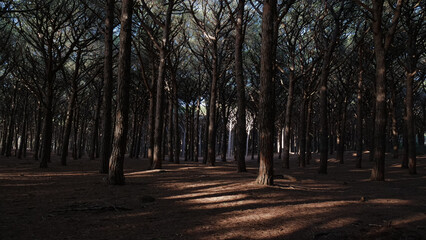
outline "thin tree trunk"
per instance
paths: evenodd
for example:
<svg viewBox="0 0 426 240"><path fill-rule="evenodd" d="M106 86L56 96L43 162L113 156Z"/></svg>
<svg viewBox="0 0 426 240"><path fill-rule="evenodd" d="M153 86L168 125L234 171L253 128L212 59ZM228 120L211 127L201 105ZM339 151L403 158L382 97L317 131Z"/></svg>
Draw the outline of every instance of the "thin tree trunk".
<svg viewBox="0 0 426 240"><path fill-rule="evenodd" d="M34 138L35 138L34 143L34 154L33 156L35 161L39 161L40 140L40 139L42 120L42 107L40 102L38 102L38 107L36 111L37 116L35 126L36 124L36 130Z"/></svg>
<svg viewBox="0 0 426 240"><path fill-rule="evenodd" d="M65 123L63 140L61 158L61 163L64 167L66 165L66 161L68 153L70 134L71 134L72 120L74 116L74 110L77 94L73 89L72 95L71 93L70 99L68 105L66 118Z"/></svg>
<svg viewBox="0 0 426 240"><path fill-rule="evenodd" d="M358 82L357 89L356 120L356 168L362 168L362 159L363 137L363 112L362 108L363 96L362 91L363 93L363 75L364 71L363 64L363 58L361 58L362 53L362 49L360 48L359 48L358 53L359 57L358 58Z"/></svg>
<svg viewBox="0 0 426 240"><path fill-rule="evenodd" d="M102 97L100 93L99 95L96 110L94 122L94 126L91 144L90 151L90 159L93 160L95 159L96 154L98 146L97 146L99 131L99 127L100 117L102 102Z"/></svg>
<svg viewBox="0 0 426 240"><path fill-rule="evenodd" d="M306 124L307 125L306 130L306 163L309 165L311 163L312 157L312 141L313 137L312 130L312 107L313 97L311 96L308 101L307 117Z"/></svg>
<svg viewBox="0 0 426 240"><path fill-rule="evenodd" d="M306 125L307 121L306 120L307 102L307 98L305 94L304 93L303 99L301 105L302 105L300 111L300 121L299 144L300 148L299 149L299 167L305 167L306 165Z"/></svg>
<svg viewBox="0 0 426 240"><path fill-rule="evenodd" d="M218 74L217 51L218 53L216 40L213 45L212 55L212 80L210 88L210 96L208 126L208 139L207 143L208 147L207 164L213 166L215 165L216 155L216 128L217 130L216 121L216 106L217 90Z"/></svg>
<svg viewBox="0 0 426 240"><path fill-rule="evenodd" d="M24 104L23 120L22 129L21 140L18 153L18 158L20 159L22 158L23 150L24 152L24 147L26 147L26 142L25 144L27 137L27 110L28 98L28 94L25 99Z"/></svg>
<svg viewBox="0 0 426 240"><path fill-rule="evenodd" d="M339 137L337 154L336 159L338 160L340 164L343 164L344 162L344 155L346 139L346 123L347 113L346 108L347 110L347 104L348 100L347 99L347 95L345 95L343 103L343 108L341 114L341 120L339 126Z"/></svg>
<svg viewBox="0 0 426 240"><path fill-rule="evenodd" d="M392 88L392 95L390 105L390 109L391 125L392 145L393 157L394 159L398 159L398 155L399 147L397 123L396 110L396 92L395 88Z"/></svg>
<svg viewBox="0 0 426 240"><path fill-rule="evenodd" d="M10 157L12 155L13 141L13 137L15 133L15 117L16 113L17 95L17 90L18 88L15 83L13 97L12 101L11 112L8 129L7 139L5 155L6 157Z"/></svg>
<svg viewBox="0 0 426 240"><path fill-rule="evenodd" d="M175 163L180 163L180 144L179 125L179 107L177 95L177 86L175 81L174 80L173 92L173 96L174 114L174 128L173 126L174 134L174 159Z"/></svg>
<svg viewBox="0 0 426 240"><path fill-rule="evenodd" d="M196 123L195 128L195 142L194 157L196 162L200 161L199 160L199 153L200 147L199 143L200 139L199 133L200 123L200 99L198 96L197 102L195 119Z"/></svg>
<svg viewBox="0 0 426 240"><path fill-rule="evenodd" d="M406 85L407 89L406 100L406 121L407 127L408 149L408 166L410 174L417 174L416 167L416 147L415 130L414 115L413 111L414 107L413 91L413 83L414 79L415 71L409 71L406 76Z"/></svg>
<svg viewBox="0 0 426 240"><path fill-rule="evenodd" d="M284 136L283 151L283 167L289 169L290 165L289 166L290 153L289 155L290 150L290 146L291 126L291 121L293 102L293 94L294 84L295 80L294 71L290 70L289 79L288 95L285 116Z"/></svg>
<svg viewBox="0 0 426 240"><path fill-rule="evenodd" d="M169 107L168 112L169 110L168 117L169 117L168 122L168 152L169 162L174 162L174 158L173 153L174 153L173 144L173 124L174 126L173 117L173 98L174 97L170 96L169 101ZM171 96L171 93L170 94Z"/></svg>

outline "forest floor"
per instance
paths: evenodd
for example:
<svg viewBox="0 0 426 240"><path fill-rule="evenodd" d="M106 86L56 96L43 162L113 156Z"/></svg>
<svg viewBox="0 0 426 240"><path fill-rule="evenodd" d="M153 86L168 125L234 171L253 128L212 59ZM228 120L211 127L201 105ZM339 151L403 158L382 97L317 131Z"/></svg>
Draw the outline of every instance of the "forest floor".
<svg viewBox="0 0 426 240"><path fill-rule="evenodd" d="M126 186L111 186L106 184L104 175L98 173L98 161L68 159L68 166L60 166L59 158L55 156L47 169L38 169L38 163L30 159L0 158L0 239L41 239L45 240L56 239L387 239L426 239L426 155L418 157L418 175L409 175L407 169L401 169L399 161L388 158L386 162L386 182L374 182L369 180L371 164L364 155L363 169L356 169L352 152L347 152L345 164L340 164L330 155L328 175L317 175L319 156L313 155L315 162L303 169L297 167L296 156L292 155L290 170L282 170L280 160L275 160L275 186L268 187L256 185L257 161L247 159L248 173L236 173L235 162L217 162L217 166L211 167L196 162L183 162L179 164L163 163L163 170L147 170L147 160L125 158L125 168Z"/></svg>

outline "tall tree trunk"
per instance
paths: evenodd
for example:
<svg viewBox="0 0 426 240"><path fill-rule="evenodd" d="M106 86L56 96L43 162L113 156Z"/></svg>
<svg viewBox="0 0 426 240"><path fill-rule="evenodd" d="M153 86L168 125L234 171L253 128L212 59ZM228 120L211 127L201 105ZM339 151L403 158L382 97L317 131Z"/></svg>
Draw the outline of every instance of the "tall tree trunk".
<svg viewBox="0 0 426 240"><path fill-rule="evenodd" d="M312 159L312 141L313 137L312 128L312 105L313 101L312 96L310 96L308 102L307 116L306 125L307 125L306 130L306 163L309 165Z"/></svg>
<svg viewBox="0 0 426 240"><path fill-rule="evenodd" d="M203 163L206 164L207 164L208 154L208 136L209 128L210 110L210 102L209 104L206 109L207 109L207 111L205 121L204 137L203 154Z"/></svg>
<svg viewBox="0 0 426 240"><path fill-rule="evenodd" d="M386 52L391 44L397 25L401 10L402 2L401 0L398 1L394 11L394 15L392 19L392 24L385 36L384 29L382 29L382 22L383 8L384 0L374 0L373 3L372 13L373 17L372 26L373 33L374 51L376 63L376 93L375 97L376 99L375 104L376 114L375 118L374 153L375 164L371 174L371 179L377 181L384 181L385 159L386 133L386 56Z"/></svg>
<svg viewBox="0 0 426 240"><path fill-rule="evenodd" d="M13 97L12 101L11 112L8 129L7 139L5 155L6 157L10 157L12 155L13 141L13 137L15 133L15 117L16 113L17 95L17 90L18 88L15 82Z"/></svg>
<svg viewBox="0 0 426 240"><path fill-rule="evenodd" d="M208 126L208 141L207 143L208 147L207 164L213 166L215 165L216 155L216 111L217 85L218 79L218 69L217 56L218 52L217 47L217 41L214 41L212 48L213 48L212 53L212 80L210 88L210 96Z"/></svg>
<svg viewBox="0 0 426 240"><path fill-rule="evenodd" d="M386 136L386 84L385 75L386 71L385 58L385 53L383 48L380 43L375 43L376 67L376 109L374 143L374 154L375 164L371 174L371 179L378 181L384 181L385 156ZM375 42L380 40L375 39Z"/></svg>
<svg viewBox="0 0 426 240"><path fill-rule="evenodd" d="M194 127L195 113L195 109L193 105L190 110L190 144L189 148L190 154L190 160L193 161L194 161L194 144L196 144L194 140Z"/></svg>
<svg viewBox="0 0 426 240"><path fill-rule="evenodd" d="M152 166L153 164L153 154L154 136L154 132L155 126L154 128L155 122L155 108L156 104L155 95L156 82L154 76L152 79L152 85L153 93L150 93L149 105L148 124L148 149L147 156L149 160L149 165Z"/></svg>
<svg viewBox="0 0 426 240"><path fill-rule="evenodd" d="M184 146L183 145L184 157L184 161L188 161L188 151L189 127L189 105L187 102L185 105L185 126L183 142Z"/></svg>
<svg viewBox="0 0 426 240"><path fill-rule="evenodd" d="M406 100L406 123L407 127L408 149L408 166L410 174L417 174L416 167L416 149L415 128L414 115L413 111L414 107L413 92L414 92L413 88L413 84L415 72L414 69L406 74L406 85L407 89Z"/></svg>
<svg viewBox="0 0 426 240"><path fill-rule="evenodd" d="M102 138L102 142L100 164L100 173L108 174L108 166L111 153L112 125L112 106L113 84L113 36L114 18L115 0L107 0L106 12L105 25L105 31L104 33L105 37L104 44L105 42L104 51L104 72L103 95L103 101L102 99L103 107L102 125L103 127Z"/></svg>
<svg viewBox="0 0 426 240"><path fill-rule="evenodd" d="M259 144L260 152L260 158L259 173L255 183L263 185L273 185L273 148L274 136L273 138L274 128L275 100L274 87L274 68L276 52L276 39L274 39L274 25L277 14L277 0L264 0L262 19L261 59L260 80L259 113L259 126L260 140Z"/></svg>
<svg viewBox="0 0 426 240"><path fill-rule="evenodd" d="M235 38L235 78L237 86L237 115L236 124L235 153L235 157L237 161L237 172L246 172L245 156L246 148L246 128L245 91L245 86L243 72L243 60L242 49L244 40L243 29L244 8L245 4L245 0L239 0L235 28L236 33Z"/></svg>
<svg viewBox="0 0 426 240"><path fill-rule="evenodd" d="M222 112L223 128L221 144L221 160L222 162L226 162L227 153L228 147L228 143L230 148L231 144L231 142L226 140L228 139L227 138L231 139L232 130L232 126L230 124L231 129L229 132L229 137L228 134L228 127L227 129L228 116L225 101L223 101L221 110ZM231 155L232 149L229 153L229 155Z"/></svg>
<svg viewBox="0 0 426 240"><path fill-rule="evenodd" d="M155 121L154 138L153 157L153 161L152 168L157 169L162 168L162 162L163 158L162 153L162 146L163 120L163 113L164 103L163 103L165 72L167 52L167 46L169 43L169 37L171 25L171 19L174 6L174 0L169 0L168 5L165 22L164 23L161 42L161 46L159 50L159 61L157 81L156 92L156 98Z"/></svg>
<svg viewBox="0 0 426 240"><path fill-rule="evenodd" d="M358 74L357 93L356 116L356 168L362 168L362 160L363 138L363 112L362 108L363 96L362 91L363 93L363 75L364 71L363 64L362 51L361 46L358 51Z"/></svg>
<svg viewBox="0 0 426 240"><path fill-rule="evenodd" d="M7 139L8 125L7 118L8 117L4 116L3 125L2 140L2 144L1 155L5 155L6 150L7 146Z"/></svg>
<svg viewBox="0 0 426 240"><path fill-rule="evenodd" d="M23 122L22 127L21 141L20 142L18 154L18 158L21 159L24 149L25 146L26 148L27 130L27 109L28 99L28 95L27 95L24 102L24 103Z"/></svg>
<svg viewBox="0 0 426 240"><path fill-rule="evenodd" d="M174 128L173 126L174 134L174 159L175 163L180 163L180 144L179 125L179 107L177 93L177 86L175 81L174 79L173 90L173 96L174 114Z"/></svg>
<svg viewBox="0 0 426 240"><path fill-rule="evenodd" d="M68 153L70 134L71 134L72 120L74 116L74 110L77 94L74 90L70 97L70 98L67 109L67 113L65 122L65 126L63 140L61 158L61 163L64 167L66 165L66 161Z"/></svg>
<svg viewBox="0 0 426 240"><path fill-rule="evenodd" d="M344 162L344 155L346 139L346 123L347 113L346 108L347 110L347 104L348 100L347 99L347 95L345 95L343 103L343 108L341 114L341 120L339 126L338 124L339 130L339 136L337 153L336 160L338 160L340 164L343 164Z"/></svg>
<svg viewBox="0 0 426 240"><path fill-rule="evenodd" d="M168 152L169 162L174 162L174 158L173 153L174 155L173 142L173 124L174 126L173 117L173 96L171 96L172 94L170 93L168 109L168 118L169 116L168 123Z"/></svg>
<svg viewBox="0 0 426 240"><path fill-rule="evenodd" d="M96 110L94 122L93 133L91 142L90 153L90 159L93 160L94 160L97 154L96 154L98 147L97 141L98 143L99 127L100 117L102 102L102 97L100 93L99 95Z"/></svg>
<svg viewBox="0 0 426 240"><path fill-rule="evenodd" d="M320 79L320 125L319 129L320 139L320 165L319 174L327 174L328 149L328 121L327 114L328 116L327 103L327 81L329 69L328 65L324 62L328 59L328 63L330 62L331 58L331 53L330 55L326 55L326 57L324 60L323 66Z"/></svg>
<svg viewBox="0 0 426 240"><path fill-rule="evenodd" d="M54 86L55 74L53 71L53 64L52 41L48 45L49 58L46 70L47 82L45 98L44 111L44 117L42 139L42 144L41 157L40 168L47 168L50 161L52 143L53 125L53 110Z"/></svg>
<svg viewBox="0 0 426 240"><path fill-rule="evenodd" d="M285 115L284 137L283 150L283 167L289 169L290 165L289 166L290 152L290 147L291 125L292 109L293 105L293 95L294 89L295 75L293 70L290 70L289 79L288 95L287 100Z"/></svg>
<svg viewBox="0 0 426 240"><path fill-rule="evenodd" d="M35 161L38 161L39 159L40 142L40 138L42 121L42 107L40 101L38 101L38 106L36 112L37 115L35 125L36 127L35 132L36 130L35 134L34 139L35 137L34 148L34 153L33 157Z"/></svg>
<svg viewBox="0 0 426 240"><path fill-rule="evenodd" d="M120 185L125 184L123 170L123 165L126 148L126 144L128 129L129 98L129 86L131 78L130 70L131 66L131 44L132 30L131 32L133 1L131 0L123 0L122 3L121 20L120 43L120 47L118 59L118 77L117 100L117 107L115 128L113 146L109 167L109 173L108 180L110 184Z"/></svg>
<svg viewBox="0 0 426 240"><path fill-rule="evenodd" d="M201 132L199 131L200 125L200 97L198 97L197 102L195 118L196 123L195 128L195 142L194 157L196 162L197 162L199 161L198 157L199 159L200 144L199 146L200 137L199 133Z"/></svg>
<svg viewBox="0 0 426 240"><path fill-rule="evenodd" d="M86 122L83 118L81 125L79 137L78 144L78 153L77 155L78 159L81 159L84 153L85 146L85 142L86 138L85 139L84 134L86 130Z"/></svg>
<svg viewBox="0 0 426 240"><path fill-rule="evenodd" d="M397 121L396 112L396 92L395 88L392 88L392 95L390 105L390 109L391 125L392 145L393 157L394 159L398 159L399 142L398 137Z"/></svg>
<svg viewBox="0 0 426 240"><path fill-rule="evenodd" d="M78 139L80 116L80 110L77 106L76 111L76 112L74 115L74 125L73 142L73 147L72 156L74 160L78 159L78 154L77 156L78 148Z"/></svg>
<svg viewBox="0 0 426 240"><path fill-rule="evenodd" d="M300 146L299 151L299 167L305 167L306 165L306 125L307 121L306 120L307 102L307 98L306 94L303 94L303 99L301 105L302 105L300 111L300 117L299 146Z"/></svg>

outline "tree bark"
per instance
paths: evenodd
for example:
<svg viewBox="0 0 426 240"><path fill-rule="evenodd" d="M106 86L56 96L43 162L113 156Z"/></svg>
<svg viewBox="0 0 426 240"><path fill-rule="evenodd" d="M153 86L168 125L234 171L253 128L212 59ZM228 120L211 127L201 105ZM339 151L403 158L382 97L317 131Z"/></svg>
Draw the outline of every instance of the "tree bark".
<svg viewBox="0 0 426 240"><path fill-rule="evenodd" d="M9 122L7 138L5 155L6 157L10 157L12 154L13 142L13 138L15 131L15 121L17 98L17 89L16 83L15 83L11 108L11 113Z"/></svg>
<svg viewBox="0 0 426 240"><path fill-rule="evenodd" d="M295 75L293 70L290 70L289 78L289 82L288 93L286 109L285 114L284 138L283 149L283 167L287 169L289 169L290 165L289 166L290 153L289 155L290 149L291 125L291 121L293 102L293 95L294 89Z"/></svg>
<svg viewBox="0 0 426 240"><path fill-rule="evenodd" d="M168 108L169 106L168 113L168 152L169 162L174 162L174 158L173 153L174 155L173 144L173 124L174 126L173 117L173 97L171 96L169 98L169 103ZM169 94L171 95L171 93Z"/></svg>
<svg viewBox="0 0 426 240"><path fill-rule="evenodd" d="M103 101L102 99L103 106L102 127L103 125L100 165L100 173L108 174L108 162L110 158L111 152L112 126L112 106L113 84L113 34L114 18L115 0L107 0L105 24L105 30L104 34L105 38L104 43L105 43L104 50L104 72L103 95Z"/></svg>
<svg viewBox="0 0 426 240"><path fill-rule="evenodd" d="M34 153L33 157L35 161L39 161L40 140L41 129L42 119L42 107L40 102L38 102L38 106L36 111L37 115L36 121L35 126L36 124L36 130L34 138L35 138L34 143Z"/></svg>
<svg viewBox="0 0 426 240"><path fill-rule="evenodd" d="M306 125L307 121L306 121L307 101L307 97L304 93L303 99L301 105L302 105L300 111L300 117L299 146L300 146L299 151L299 167L305 167L306 165Z"/></svg>
<svg viewBox="0 0 426 240"><path fill-rule="evenodd" d="M347 106L347 101L348 103L347 95L345 95L343 103L343 108L341 114L341 120L339 126L339 136L337 153L336 160L338 160L340 164L343 164L344 162L344 155L346 140L346 126L347 110L346 112Z"/></svg>
<svg viewBox="0 0 426 240"><path fill-rule="evenodd" d="M195 141L194 156L195 162L198 162L199 160L199 153L200 147L199 143L200 139L199 133L200 123L200 99L198 96L197 102L195 118L196 123L195 128Z"/></svg>
<svg viewBox="0 0 426 240"><path fill-rule="evenodd" d="M168 5L165 22L164 23L161 42L161 46L159 50L159 62L157 79L156 94L156 98L155 121L154 137L153 156L153 160L152 169L158 169L162 168L162 162L163 158L162 153L162 145L163 121L164 121L163 117L164 99L164 85L165 75L166 59L168 52L169 37L170 33L171 23L171 19L174 6L174 0L169 0Z"/></svg>
<svg viewBox="0 0 426 240"><path fill-rule="evenodd" d="M22 155L25 150L24 147L26 148L27 130L27 112L28 96L26 96L24 103L23 121L22 128L21 141L19 146L18 157L20 160L22 157Z"/></svg>
<svg viewBox="0 0 426 240"><path fill-rule="evenodd" d="M129 98L129 86L131 78L130 70L131 68L131 46L132 30L131 26L132 22L132 18L133 0L123 0L122 3L121 18L120 47L118 59L118 77L117 100L117 105L116 120L112 153L110 158L108 182L114 185L123 185L125 182L123 171L123 167L128 129Z"/></svg>
<svg viewBox="0 0 426 240"><path fill-rule="evenodd" d="M273 142L275 105L274 82L274 68L276 52L276 41L274 38L274 25L277 14L277 0L264 0L262 19L261 59L260 82L259 109L259 125L260 141L259 145L260 149L260 158L259 173L255 183L265 185L273 185L274 181L273 176Z"/></svg>
<svg viewBox="0 0 426 240"><path fill-rule="evenodd" d="M208 138L207 147L208 145L207 154L207 164L211 166L215 166L216 154L216 131L217 127L216 124L216 103L217 93L218 71L217 54L218 52L217 47L217 43L215 40L212 47L212 79L210 89L209 113L208 124Z"/></svg>
<svg viewBox="0 0 426 240"><path fill-rule="evenodd" d="M67 109L67 113L65 123L65 132L64 132L62 149L61 158L61 163L64 167L66 165L66 161L68 153L70 134L71 134L72 120L74 116L74 110L77 94L74 90L73 90L72 94L71 94Z"/></svg>
<svg viewBox="0 0 426 240"><path fill-rule="evenodd" d="M309 165L311 163L312 157L312 141L313 137L312 128L312 107L313 97L311 96L308 101L307 118L306 123L307 121L306 134L306 163Z"/></svg>
<svg viewBox="0 0 426 240"><path fill-rule="evenodd" d="M362 168L362 159L363 137L363 112L362 108L363 94L362 95L363 89L363 75L364 71L363 64L362 51L361 46L358 51L358 74L357 93L356 116L356 168Z"/></svg>
<svg viewBox="0 0 426 240"><path fill-rule="evenodd" d="M102 102L102 98L101 94L99 94L96 110L94 122L93 132L90 150L90 159L93 160L95 159L98 146L98 142L99 128L100 117Z"/></svg>
<svg viewBox="0 0 426 240"><path fill-rule="evenodd" d="M237 15L235 29L236 32L235 37L235 78L237 86L237 112L236 127L235 150L235 157L237 161L237 172L246 172L245 156L246 148L246 129L245 90L245 85L243 73L243 60L242 49L244 40L243 29L243 23L245 0L238 0L238 6Z"/></svg>

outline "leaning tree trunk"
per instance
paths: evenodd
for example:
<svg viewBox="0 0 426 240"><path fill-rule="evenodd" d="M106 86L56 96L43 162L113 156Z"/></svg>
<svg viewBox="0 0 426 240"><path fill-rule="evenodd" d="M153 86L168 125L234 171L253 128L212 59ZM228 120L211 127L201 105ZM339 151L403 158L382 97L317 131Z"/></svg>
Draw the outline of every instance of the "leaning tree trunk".
<svg viewBox="0 0 426 240"><path fill-rule="evenodd" d="M276 49L276 41L274 38L274 24L277 13L277 0L265 0L263 6L262 23L261 58L260 81L259 110L259 128L260 140L259 144L260 150L260 158L259 173L255 183L266 185L273 185L273 145L274 139L273 135L274 131L275 99L274 88L274 69Z"/></svg>
<svg viewBox="0 0 426 240"><path fill-rule="evenodd" d="M132 18L133 0L123 0L122 3L121 24L120 39L120 47L118 61L118 77L117 100L117 106L116 119L112 152L110 160L108 182L115 185L122 185L126 182L124 180L123 167L124 159L126 148L126 144L128 129L129 99L129 87L131 76L130 72L131 64L131 39L132 33L131 28Z"/></svg>
<svg viewBox="0 0 426 240"><path fill-rule="evenodd" d="M100 173L108 174L108 166L111 153L112 125L112 106L113 84L113 38L114 16L114 10L115 0L107 0L106 14L105 23L105 28L104 65L104 73L103 96L103 114L102 118L103 120L102 124L103 128L102 137L102 142L100 164Z"/></svg>

